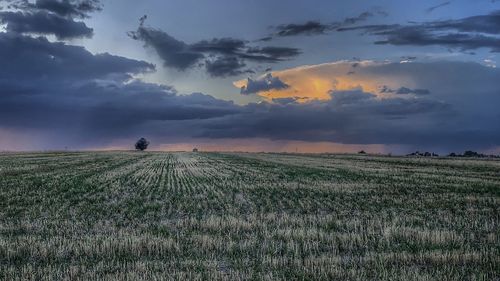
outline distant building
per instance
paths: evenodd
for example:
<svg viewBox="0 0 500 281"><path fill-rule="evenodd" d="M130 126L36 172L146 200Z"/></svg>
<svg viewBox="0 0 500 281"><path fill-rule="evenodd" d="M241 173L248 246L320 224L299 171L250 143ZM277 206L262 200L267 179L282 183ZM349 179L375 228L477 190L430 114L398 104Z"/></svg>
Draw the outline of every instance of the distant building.
<svg viewBox="0 0 500 281"><path fill-rule="evenodd" d="M197 148L193 148L192 152L193 151L194 152L198 152L198 149Z"/></svg>

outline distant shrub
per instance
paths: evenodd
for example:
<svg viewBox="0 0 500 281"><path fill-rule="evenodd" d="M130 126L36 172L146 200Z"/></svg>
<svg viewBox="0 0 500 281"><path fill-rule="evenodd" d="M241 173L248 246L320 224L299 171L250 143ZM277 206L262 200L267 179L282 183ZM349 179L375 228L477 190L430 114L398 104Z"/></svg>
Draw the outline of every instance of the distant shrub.
<svg viewBox="0 0 500 281"><path fill-rule="evenodd" d="M448 155L450 157L461 157L478 158L500 158L500 155L489 155L476 152L474 151L468 150L461 154L457 154L453 152Z"/></svg>

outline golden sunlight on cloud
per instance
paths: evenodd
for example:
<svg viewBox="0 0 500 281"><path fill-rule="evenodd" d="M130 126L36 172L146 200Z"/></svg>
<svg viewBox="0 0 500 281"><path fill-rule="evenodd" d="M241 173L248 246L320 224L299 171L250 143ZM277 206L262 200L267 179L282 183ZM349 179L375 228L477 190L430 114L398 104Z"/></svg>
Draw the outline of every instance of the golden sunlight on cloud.
<svg viewBox="0 0 500 281"><path fill-rule="evenodd" d="M385 64L385 63L369 61L339 61L335 62L316 65L301 66L294 68L272 72L272 77L278 77L282 82L286 83L289 87L280 89L272 89L259 92L258 95L269 101L280 98L293 98L303 102L316 99L321 100L327 100L331 99L330 92L335 91L360 90L374 94L382 98L390 95L380 93L380 87L385 86L396 88L402 85L409 86L413 85L412 81L404 77L386 77L363 71L365 68ZM245 79L233 82L234 86L240 88L247 86L249 80Z"/></svg>

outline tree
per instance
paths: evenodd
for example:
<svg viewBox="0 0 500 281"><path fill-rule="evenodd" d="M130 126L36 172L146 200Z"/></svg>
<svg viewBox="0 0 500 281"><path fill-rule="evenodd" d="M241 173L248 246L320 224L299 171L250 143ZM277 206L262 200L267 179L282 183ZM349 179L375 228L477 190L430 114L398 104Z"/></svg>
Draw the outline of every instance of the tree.
<svg viewBox="0 0 500 281"><path fill-rule="evenodd" d="M135 147L135 149L138 150L145 151L143 150L147 149L148 145L150 144L149 141L148 142L145 138L141 138L136 142Z"/></svg>
<svg viewBox="0 0 500 281"><path fill-rule="evenodd" d="M469 151L465 151L463 154L464 157L484 157L484 155L477 152L468 150Z"/></svg>

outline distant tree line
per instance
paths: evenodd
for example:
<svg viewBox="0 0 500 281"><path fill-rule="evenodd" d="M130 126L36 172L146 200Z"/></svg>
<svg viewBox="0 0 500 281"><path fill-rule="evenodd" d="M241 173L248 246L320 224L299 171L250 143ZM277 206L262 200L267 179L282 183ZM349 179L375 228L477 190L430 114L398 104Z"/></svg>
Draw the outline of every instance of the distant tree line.
<svg viewBox="0 0 500 281"><path fill-rule="evenodd" d="M432 153L430 152L421 152L418 151L414 152L406 155L408 156L412 156L429 157L438 157L439 155L433 152Z"/></svg>
<svg viewBox="0 0 500 281"><path fill-rule="evenodd" d="M483 154L473 151L467 150L462 154L458 154L453 152L447 155L449 157L459 157L478 158L500 158L500 155L487 155ZM417 151L406 155L408 156L429 157L438 157L439 155L433 152L421 152Z"/></svg>
<svg viewBox="0 0 500 281"><path fill-rule="evenodd" d="M458 154L453 152L448 155L450 157L464 157L481 158L500 158L500 155L488 155L480 153L473 151L467 150L462 154Z"/></svg>

